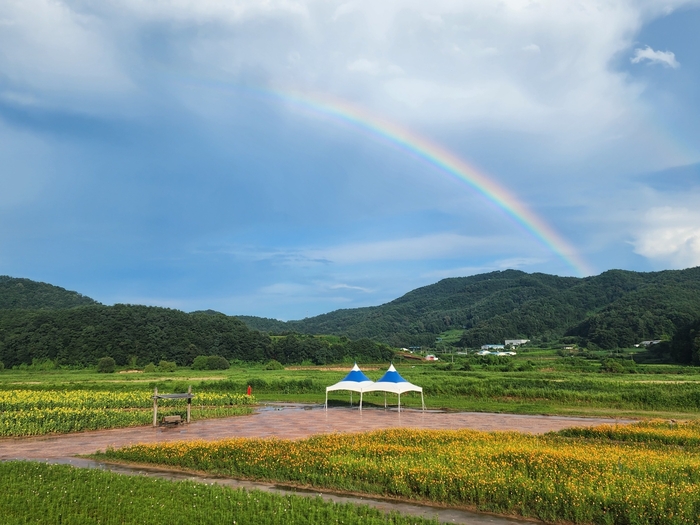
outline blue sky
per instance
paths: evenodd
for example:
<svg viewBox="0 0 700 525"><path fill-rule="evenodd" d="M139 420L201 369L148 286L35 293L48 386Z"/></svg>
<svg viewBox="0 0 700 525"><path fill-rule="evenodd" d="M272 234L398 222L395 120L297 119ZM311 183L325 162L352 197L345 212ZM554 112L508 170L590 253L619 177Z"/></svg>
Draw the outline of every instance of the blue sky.
<svg viewBox="0 0 700 525"><path fill-rule="evenodd" d="M503 186L565 239L596 274L611 268L645 271L700 266L700 32L700 1L486 1L255 1L123 0L87 1L0 0L0 273L43 281L79 291L109 305L117 302L166 306L188 311L210 308L224 312L295 320L340 308L380 304L440 279L508 268L575 276L575 269L484 195L366 130L275 96L271 92L330 97L351 104L444 147Z"/></svg>

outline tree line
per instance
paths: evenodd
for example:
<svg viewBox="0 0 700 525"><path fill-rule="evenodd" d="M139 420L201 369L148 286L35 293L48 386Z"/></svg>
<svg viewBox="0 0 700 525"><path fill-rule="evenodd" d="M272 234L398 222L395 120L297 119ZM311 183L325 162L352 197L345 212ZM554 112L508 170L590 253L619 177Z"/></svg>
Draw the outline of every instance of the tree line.
<svg viewBox="0 0 700 525"><path fill-rule="evenodd" d="M286 329L306 333L323 333L362 337L385 342L397 347L434 346L437 336L446 330L457 329L464 332L457 346L476 348L484 344L502 343L506 339L522 338L552 341L565 337L573 338L582 346L592 345L604 349L624 348L648 339L671 339L679 328L700 316L700 267L687 269L645 273L619 270L612 270L587 278L564 277L510 270L444 280L412 291L402 297L381 306L340 310L299 321L282 322L273 320L249 317L243 318L249 326L274 333Z"/></svg>
<svg viewBox="0 0 700 525"><path fill-rule="evenodd" d="M190 314L172 309L131 305L102 306L93 305L57 310L30 310L14 309L0 310L0 360L6 368L46 360L67 366L94 366L101 357L112 357L119 367L135 362L141 365L163 361L175 362L180 366L190 366L199 355L220 356L230 361L266 362L273 359L284 364L308 363L323 364L355 360L359 362L391 361L394 351L386 345L365 339L336 338L332 341L307 335L291 334L281 337L272 337L249 328L235 317L204 312Z"/></svg>

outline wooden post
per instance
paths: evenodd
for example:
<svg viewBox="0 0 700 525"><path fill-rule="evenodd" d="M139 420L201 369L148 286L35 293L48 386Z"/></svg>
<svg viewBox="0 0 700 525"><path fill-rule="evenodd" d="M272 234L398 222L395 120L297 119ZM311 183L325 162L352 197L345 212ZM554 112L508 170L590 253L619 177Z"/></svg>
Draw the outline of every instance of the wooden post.
<svg viewBox="0 0 700 525"><path fill-rule="evenodd" d="M191 417L191 397L187 397L187 414L186 421L189 425ZM192 395L191 394L192 388L190 384L188 387L188 394Z"/></svg>
<svg viewBox="0 0 700 525"><path fill-rule="evenodd" d="M153 427L157 427L157 397L158 391L157 387L154 388L153 405Z"/></svg>

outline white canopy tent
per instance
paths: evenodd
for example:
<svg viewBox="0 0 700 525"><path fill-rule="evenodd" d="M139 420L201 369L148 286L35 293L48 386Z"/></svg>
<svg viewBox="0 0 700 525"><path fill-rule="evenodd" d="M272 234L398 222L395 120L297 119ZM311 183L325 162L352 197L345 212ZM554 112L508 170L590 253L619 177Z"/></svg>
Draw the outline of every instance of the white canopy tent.
<svg viewBox="0 0 700 525"><path fill-rule="evenodd" d="M345 378L339 382L326 388L326 396L325 407L327 410L328 400L328 394L330 391L345 390L351 392L350 400L352 406L352 392L358 392L360 393L360 402L359 407L362 411L362 400L363 392L366 392L370 386L375 384L359 369L356 363Z"/></svg>
<svg viewBox="0 0 700 525"><path fill-rule="evenodd" d="M377 391L381 391L385 392L385 409L386 407L386 392L398 394L398 409L400 413L400 402L402 393L413 391L421 393L421 399L422 409L425 409L423 393L423 388L406 381L396 370L392 363L388 370L379 380L364 388L364 392Z"/></svg>

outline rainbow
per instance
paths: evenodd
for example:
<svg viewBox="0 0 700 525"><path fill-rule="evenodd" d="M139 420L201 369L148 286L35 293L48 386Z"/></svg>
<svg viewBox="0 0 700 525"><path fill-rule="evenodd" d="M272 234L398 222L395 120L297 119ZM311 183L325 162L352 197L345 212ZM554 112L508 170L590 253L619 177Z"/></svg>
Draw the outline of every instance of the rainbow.
<svg viewBox="0 0 700 525"><path fill-rule="evenodd" d="M378 137L422 159L442 172L467 184L503 210L542 244L558 256L580 276L592 275L593 271L572 246L548 224L511 193L492 178L480 172L449 151L425 138L385 119L381 118L345 101L318 94L311 95L285 91L266 91L267 94L297 106L344 122Z"/></svg>

